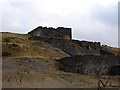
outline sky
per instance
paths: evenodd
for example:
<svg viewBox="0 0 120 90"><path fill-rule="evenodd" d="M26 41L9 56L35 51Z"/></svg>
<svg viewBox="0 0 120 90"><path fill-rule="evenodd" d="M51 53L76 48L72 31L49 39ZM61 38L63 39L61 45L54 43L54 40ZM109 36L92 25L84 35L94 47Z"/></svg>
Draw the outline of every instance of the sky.
<svg viewBox="0 0 120 90"><path fill-rule="evenodd" d="M0 10L2 14L1 13L0 20L0 30L2 30L2 32L7 32L20 33L25 34L37 27L40 26L55 27L53 28L61 27L65 27L72 28L72 38L75 39L80 40L84 40L96 42L101 42L101 44L116 47L118 47L118 0L0 0Z"/></svg>

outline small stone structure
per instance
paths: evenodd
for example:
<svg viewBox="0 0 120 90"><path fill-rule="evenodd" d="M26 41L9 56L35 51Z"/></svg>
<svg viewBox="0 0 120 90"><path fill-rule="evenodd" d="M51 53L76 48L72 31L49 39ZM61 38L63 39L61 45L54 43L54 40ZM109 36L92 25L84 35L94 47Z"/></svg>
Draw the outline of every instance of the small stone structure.
<svg viewBox="0 0 120 90"><path fill-rule="evenodd" d="M61 27L56 28L56 29L51 27L49 28L40 26L36 28L32 31L27 34L31 34L33 36L43 37L48 38L64 38L71 39L72 37L71 32L71 28L67 28Z"/></svg>

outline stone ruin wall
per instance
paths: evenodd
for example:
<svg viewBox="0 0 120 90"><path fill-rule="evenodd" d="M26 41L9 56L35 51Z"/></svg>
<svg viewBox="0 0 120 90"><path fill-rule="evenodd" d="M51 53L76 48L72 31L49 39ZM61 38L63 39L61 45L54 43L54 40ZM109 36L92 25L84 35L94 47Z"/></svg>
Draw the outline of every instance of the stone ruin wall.
<svg viewBox="0 0 120 90"><path fill-rule="evenodd" d="M64 51L68 54L72 56L77 55L100 55L100 42L91 42L85 41L73 40L72 37L71 28L69 28L59 27L55 29L56 28L51 28L43 27L39 26L41 27L38 27L32 31L27 34L31 34L31 38L29 39L36 40L41 40L49 43L53 45L58 48L59 48Z"/></svg>
<svg viewBox="0 0 120 90"><path fill-rule="evenodd" d="M76 51L81 52L81 55L100 55L100 42L94 42L84 41L72 40L73 41L75 46L79 48L79 49ZM81 51L79 51L79 50L80 50Z"/></svg>
<svg viewBox="0 0 120 90"><path fill-rule="evenodd" d="M61 27L55 28L57 29L50 27L51 28L44 27L40 27L42 26L38 27L32 31L27 34L31 34L33 36L43 37L48 38L63 38L72 39L71 30L71 28L67 28Z"/></svg>

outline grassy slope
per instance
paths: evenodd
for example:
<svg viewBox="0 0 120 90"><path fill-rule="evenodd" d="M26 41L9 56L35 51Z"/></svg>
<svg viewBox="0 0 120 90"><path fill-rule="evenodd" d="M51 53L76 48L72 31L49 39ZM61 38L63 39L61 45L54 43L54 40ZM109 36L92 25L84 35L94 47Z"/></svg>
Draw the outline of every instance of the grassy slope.
<svg viewBox="0 0 120 90"><path fill-rule="evenodd" d="M111 47L106 45L101 45L101 47L102 49L107 51L116 55L120 55L120 48Z"/></svg>
<svg viewBox="0 0 120 90"><path fill-rule="evenodd" d="M31 36L27 34L23 34L7 33L2 33L2 42L3 40L2 45L2 47L3 51L2 49L3 58L4 60L14 58L24 57L28 57L32 58L30 57L44 58L48 58L57 59L65 57L66 55L58 51L49 51L45 48L39 47L41 46L33 45L33 43L37 43L41 44L44 42L40 41L34 41L27 39ZM54 47L53 49L55 49Z"/></svg>

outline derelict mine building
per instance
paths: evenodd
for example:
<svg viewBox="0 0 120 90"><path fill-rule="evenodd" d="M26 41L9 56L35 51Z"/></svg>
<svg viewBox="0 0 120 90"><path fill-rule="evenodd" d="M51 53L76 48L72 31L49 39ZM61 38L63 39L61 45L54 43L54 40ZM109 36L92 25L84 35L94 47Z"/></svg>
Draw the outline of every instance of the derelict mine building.
<svg viewBox="0 0 120 90"><path fill-rule="evenodd" d="M109 71L113 71L110 68L120 63L120 60L118 60L118 57L109 53L104 50L101 49L100 42L93 42L85 41L73 40L72 38L72 34L71 30L73 29L69 28L59 27L55 29L56 28L52 28L42 27L40 26L28 33L29 34L32 36L28 39L34 40L38 40L46 42L51 44L56 47L60 49L69 55L71 56L58 60L58 61L56 60L58 63L57 67L58 66L60 70L62 70L66 72L70 72L77 73L79 68L79 73L83 74L92 75L98 75L98 73L102 75L104 75L108 74ZM106 52L106 56L105 54Z"/></svg>
<svg viewBox="0 0 120 90"><path fill-rule="evenodd" d="M72 29L70 28L66 28L62 27L54 28L50 27L50 28L40 26L36 28L35 29L28 33L29 34L32 36L30 39L35 40L42 40L46 42L48 42L56 47L61 49L68 54L72 56L75 55L100 55L100 42L91 42L85 41L73 40L72 37Z"/></svg>
<svg viewBox="0 0 120 90"><path fill-rule="evenodd" d="M71 28L67 28L61 27L56 28L56 29L51 27L49 28L40 26L38 27L32 31L28 33L31 34L33 36L43 37L48 38L48 37L51 38L63 38L67 37L71 39L72 37L71 32Z"/></svg>

